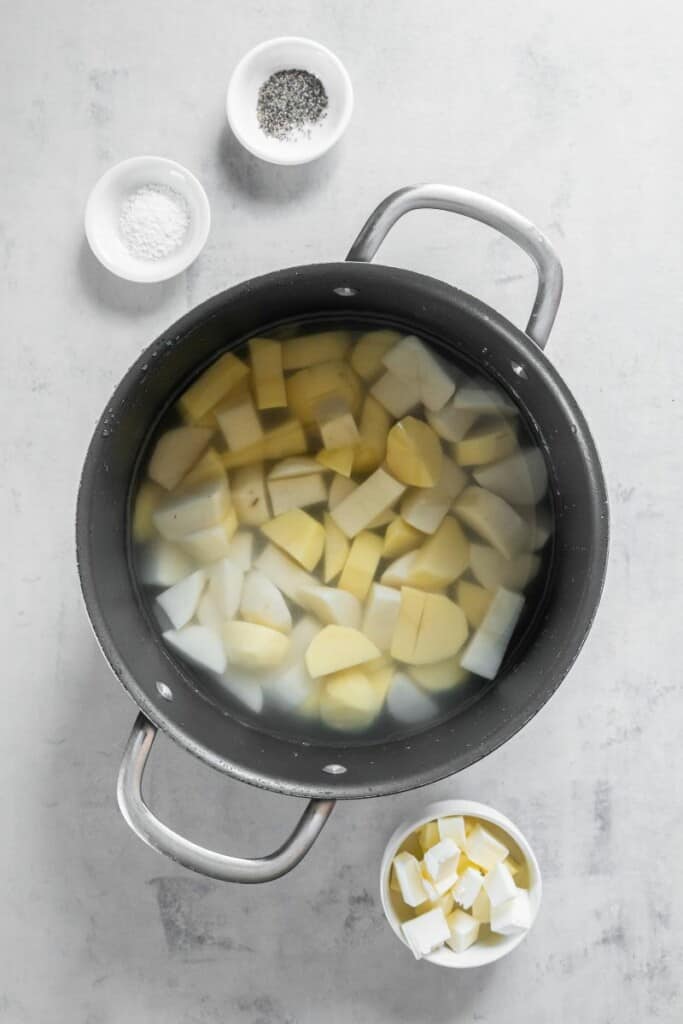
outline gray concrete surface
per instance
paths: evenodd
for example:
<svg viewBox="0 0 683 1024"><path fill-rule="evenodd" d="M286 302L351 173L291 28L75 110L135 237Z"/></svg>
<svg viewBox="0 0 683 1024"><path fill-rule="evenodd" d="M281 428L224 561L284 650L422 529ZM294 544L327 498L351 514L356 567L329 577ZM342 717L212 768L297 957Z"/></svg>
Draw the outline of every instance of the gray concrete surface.
<svg viewBox="0 0 683 1024"><path fill-rule="evenodd" d="M5 654L2 706L0 1020L5 1024L281 1024L480 1021L513 1024L635 1024L681 1020L683 928L680 618L682 224L680 11L673 3L423 2L252 2L149 0L2 3L0 45L0 306L2 310L0 626ZM85 620L74 566L73 513L79 469L94 422L124 369L157 333L192 305L235 281L290 263L338 258L375 202L396 187L422 179L455 183L492 194L533 218L555 243L566 269L565 299L548 352L582 403L600 446L612 496L613 540L607 590L595 628L574 670L553 700L521 734L483 763L422 793L340 806L308 860L292 876L257 890L214 884L175 868L138 843L121 820L114 802L115 773L135 709L109 674ZM547 882L542 916L529 940L504 963L464 975L414 963L383 924L375 878L384 841L398 820L425 800L453 794L490 801L516 819L536 846ZM257 41L283 33L309 35L331 46L348 65L356 90L356 114L342 145L324 161L297 171L259 165L236 147L224 125L224 91L235 60ZM208 189L215 222L205 254L187 274L163 286L137 288L115 280L92 260L81 231L84 201L95 180L112 162L142 152L165 153L194 169ZM151 766L149 797L169 822L203 841L247 853L272 847L298 813L297 803L223 779L160 740ZM534 290L533 270L511 244L444 214L414 214L397 229L382 258L460 283L522 323Z"/></svg>

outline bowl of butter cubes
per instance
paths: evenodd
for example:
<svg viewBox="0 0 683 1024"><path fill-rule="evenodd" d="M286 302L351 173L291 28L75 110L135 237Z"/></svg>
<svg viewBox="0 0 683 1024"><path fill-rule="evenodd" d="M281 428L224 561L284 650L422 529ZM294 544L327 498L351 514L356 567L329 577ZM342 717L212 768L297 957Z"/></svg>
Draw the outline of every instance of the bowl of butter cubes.
<svg viewBox="0 0 683 1024"><path fill-rule="evenodd" d="M418 819L403 823L394 833L386 847L380 872L381 898L385 914L395 934L416 958L450 968L475 967L494 962L517 947L532 927L540 907L542 887L539 865L527 840L511 821L491 807L473 801L451 800L429 804Z"/></svg>

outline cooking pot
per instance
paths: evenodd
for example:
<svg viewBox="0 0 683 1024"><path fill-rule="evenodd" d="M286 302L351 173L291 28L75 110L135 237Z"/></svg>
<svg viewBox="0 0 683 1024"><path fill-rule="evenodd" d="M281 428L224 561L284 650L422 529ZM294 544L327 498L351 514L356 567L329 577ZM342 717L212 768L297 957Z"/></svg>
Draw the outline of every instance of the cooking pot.
<svg viewBox="0 0 683 1024"><path fill-rule="evenodd" d="M374 211L351 248L347 261L285 269L238 285L206 301L174 324L141 355L117 388L96 429L87 454L78 496L77 551L82 589L92 626L110 667L140 708L123 759L118 781L118 804L129 825L146 843L186 867L219 879L251 883L272 880L296 866L319 834L337 799L372 797L416 788L453 774L493 751L517 732L547 701L570 669L589 631L601 595L608 551L608 512L605 486L595 446L577 403L543 352L561 297L563 271L547 239L527 220L496 201L459 188L425 185L398 190ZM556 520L545 590L523 639L509 654L499 680L451 718L406 738L362 745L297 743L248 726L199 687L167 650L143 608L131 569L128 511L140 458L158 421L192 379L221 352L277 326L319 318L369 320L428 338L447 359L449 353L489 377L513 399L547 461ZM246 782L310 801L292 834L274 854L256 859L237 858L203 848L165 826L145 804L142 794L143 772L158 728L212 767ZM371 262L389 229L404 214L419 207L449 210L485 223L515 241L534 261L538 275L537 294L525 333L479 300L438 280Z"/></svg>

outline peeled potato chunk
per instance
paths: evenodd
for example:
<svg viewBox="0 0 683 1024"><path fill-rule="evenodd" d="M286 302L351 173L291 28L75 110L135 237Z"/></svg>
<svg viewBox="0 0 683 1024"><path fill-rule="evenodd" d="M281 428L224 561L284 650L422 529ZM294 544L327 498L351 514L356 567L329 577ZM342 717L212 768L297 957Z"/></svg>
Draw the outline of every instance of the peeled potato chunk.
<svg viewBox="0 0 683 1024"><path fill-rule="evenodd" d="M514 416L518 414L518 408L500 391L493 388L485 382L471 382L458 389L453 402L454 408L471 412L478 416L487 415L497 415Z"/></svg>
<svg viewBox="0 0 683 1024"><path fill-rule="evenodd" d="M290 633L292 626L292 620L290 611L280 591L275 585L261 570L251 569L244 578L240 602L240 615L244 620L266 626L286 634Z"/></svg>
<svg viewBox="0 0 683 1024"><path fill-rule="evenodd" d="M187 534L213 526L225 520L231 508L231 500L227 480L223 478L210 481L194 490L168 497L153 513L153 521L158 532L168 540L177 540Z"/></svg>
<svg viewBox="0 0 683 1024"><path fill-rule="evenodd" d="M475 583L464 580L459 580L456 587L457 602L462 609L470 626L476 628L480 625L484 618L493 598L493 593Z"/></svg>
<svg viewBox="0 0 683 1024"><path fill-rule="evenodd" d="M434 486L440 478L443 454L439 440L433 430L423 421L407 416L398 422L389 432L387 440L387 467L396 479L407 485L426 488Z"/></svg>
<svg viewBox="0 0 683 1024"><path fill-rule="evenodd" d="M335 673L325 679L320 696L320 712L322 720L329 726L336 729L355 729L367 727L378 715L383 705L386 689L383 690L359 668L353 667Z"/></svg>
<svg viewBox="0 0 683 1024"><path fill-rule="evenodd" d="M361 602L365 600L381 557L383 543L380 537L368 531L364 531L356 536L352 544L338 583L339 588L353 594Z"/></svg>
<svg viewBox="0 0 683 1024"><path fill-rule="evenodd" d="M317 412L321 402L335 400L342 402L354 417L358 412L361 404L361 388L359 379L348 364L338 361L321 363L299 371L288 378L286 383L289 408L293 415L306 426L316 425Z"/></svg>
<svg viewBox="0 0 683 1024"><path fill-rule="evenodd" d="M316 417L323 445L328 451L355 445L360 439L359 431L354 417L345 401L337 396L321 400L317 406Z"/></svg>
<svg viewBox="0 0 683 1024"><path fill-rule="evenodd" d="M368 473L378 468L385 458L388 433L391 425L391 418L387 410L369 393L365 398L363 405L359 423L360 442L355 446L353 466L353 473Z"/></svg>
<svg viewBox="0 0 683 1024"><path fill-rule="evenodd" d="M469 542L458 522L452 516L447 516L432 536L428 538L419 550L409 575L411 585L421 588L437 590L442 589L452 582L466 570L469 564Z"/></svg>
<svg viewBox="0 0 683 1024"><path fill-rule="evenodd" d="M317 453L316 458L317 462L324 468L331 469L336 473L346 478L351 476L354 458L355 450L354 446L346 446L334 450L324 449Z"/></svg>
<svg viewBox="0 0 683 1024"><path fill-rule="evenodd" d="M156 532L153 516L155 510L164 499L167 493L162 486L146 479L141 482L136 495L133 509L132 528L133 539L138 543L143 543L152 539Z"/></svg>
<svg viewBox="0 0 683 1024"><path fill-rule="evenodd" d="M201 668L220 674L225 668L226 662L226 655L220 638L213 630L201 625L187 625L180 629L165 631L162 635L165 642L184 658Z"/></svg>
<svg viewBox="0 0 683 1024"><path fill-rule="evenodd" d="M467 638L467 625L464 614L458 606L444 596L425 592L405 586L401 591L401 602L398 621L392 642L391 655L397 659L411 665L425 665L450 658L458 652Z"/></svg>
<svg viewBox="0 0 683 1024"><path fill-rule="evenodd" d="M270 668L278 665L285 659L289 646L289 638L280 631L253 622L231 621L223 625L223 635L228 663L251 668Z"/></svg>
<svg viewBox="0 0 683 1024"><path fill-rule="evenodd" d="M327 498L327 488L321 472L317 472L302 476L277 479L268 478L267 486L273 512L276 517L293 509L307 508L324 503Z"/></svg>
<svg viewBox="0 0 683 1024"><path fill-rule="evenodd" d="M379 402L387 412L397 419L403 416L418 405L421 400L420 387L418 381L407 381L388 370L372 386L370 396Z"/></svg>
<svg viewBox="0 0 683 1024"><path fill-rule="evenodd" d="M202 564L211 563L229 554L231 541L238 527L238 522L235 508L231 507L226 517L221 523L185 535L177 541L185 552Z"/></svg>
<svg viewBox="0 0 683 1024"><path fill-rule="evenodd" d="M342 570L346 562L350 546L349 542L345 535L336 524L330 514L326 512L323 518L325 534L324 563L324 581L329 584Z"/></svg>
<svg viewBox="0 0 683 1024"><path fill-rule="evenodd" d="M259 337L250 339L249 346L257 408L261 410L286 407L287 401L283 369L282 347L280 342L264 337Z"/></svg>
<svg viewBox="0 0 683 1024"><path fill-rule="evenodd" d="M495 462L508 456L517 448L518 443L514 429L505 421L501 420L497 423L476 428L462 440L453 445L453 453L459 466L481 466Z"/></svg>
<svg viewBox="0 0 683 1024"><path fill-rule="evenodd" d="M212 480L225 478L225 471L221 457L214 447L209 447L200 458L194 466L183 478L176 490L191 490L204 483Z"/></svg>
<svg viewBox="0 0 683 1024"><path fill-rule="evenodd" d="M308 448L308 441L302 425L296 420L288 420L278 426L266 431L259 440L238 451L227 451L222 456L224 466L229 470L256 462L262 462L266 459L278 459L291 455L295 455L307 452Z"/></svg>
<svg viewBox="0 0 683 1024"><path fill-rule="evenodd" d="M412 583L412 574L419 552L418 550L412 550L401 556L387 566L381 577L381 584L389 587L400 588Z"/></svg>
<svg viewBox="0 0 683 1024"><path fill-rule="evenodd" d="M389 329L367 331L357 341L351 355L351 364L356 373L367 383L372 383L383 371L383 359L385 355L401 337L400 332Z"/></svg>
<svg viewBox="0 0 683 1024"><path fill-rule="evenodd" d="M148 476L167 490L174 489L199 458L213 436L214 430L207 428L184 426L166 431L159 439L156 444L148 465Z"/></svg>
<svg viewBox="0 0 683 1024"><path fill-rule="evenodd" d="M316 678L346 669L380 657L380 651L365 635L356 629L334 625L328 625L316 636L307 649L305 659L307 668L312 677Z"/></svg>
<svg viewBox="0 0 683 1024"><path fill-rule="evenodd" d="M316 578L304 570L286 554L270 543L255 560L254 565L266 574L277 587L291 600L297 604L301 604L300 597L302 588L316 585Z"/></svg>
<svg viewBox="0 0 683 1024"><path fill-rule="evenodd" d="M337 360L344 360L350 346L352 334L346 330L331 330L288 339L283 342L282 349L282 356L284 369L289 371Z"/></svg>
<svg viewBox="0 0 683 1024"><path fill-rule="evenodd" d="M384 357L384 366L408 385L417 384L420 400L425 407L433 411L439 411L452 396L455 389L455 382L442 366L436 357L420 339L412 335L401 339Z"/></svg>
<svg viewBox="0 0 683 1024"><path fill-rule="evenodd" d="M383 558L396 558L418 547L425 540L425 535L398 516L389 523L385 532L382 555Z"/></svg>
<svg viewBox="0 0 683 1024"><path fill-rule="evenodd" d="M325 532L323 526L309 515L300 509L294 509L276 517L261 526L262 532L272 541L303 567L309 571L313 570L322 556L325 542Z"/></svg>
<svg viewBox="0 0 683 1024"><path fill-rule="evenodd" d="M231 488L233 500L239 521L245 525L258 526L267 521L271 516L269 503L265 485L263 464L259 462L251 465L240 467L231 474Z"/></svg>
<svg viewBox="0 0 683 1024"><path fill-rule="evenodd" d="M249 375L249 367L232 353L226 353L201 374L195 382L184 392L179 401L180 410L194 422L215 407L234 387Z"/></svg>
<svg viewBox="0 0 683 1024"><path fill-rule="evenodd" d="M491 544L506 558L511 558L523 550L528 541L529 528L522 518L503 499L480 487L470 486L465 489L457 499L453 507L458 517L476 533Z"/></svg>
<svg viewBox="0 0 683 1024"><path fill-rule="evenodd" d="M460 665L460 653L444 660L430 664L417 666L410 666L408 670L412 679L425 690L429 692L441 692L453 688L467 679L470 674Z"/></svg>
<svg viewBox="0 0 683 1024"><path fill-rule="evenodd" d="M523 609L524 599L522 595L507 590L499 587L484 618L463 654L461 665L467 670L488 679L494 679L502 662L509 642Z"/></svg>
<svg viewBox="0 0 683 1024"><path fill-rule="evenodd" d="M314 586L300 589L300 599L305 608L310 611L324 624L347 626L359 630L361 623L362 605L360 600L352 593L336 587Z"/></svg>
<svg viewBox="0 0 683 1024"><path fill-rule="evenodd" d="M539 449L525 449L512 454L493 465L477 469L474 473L475 480L482 487L486 488L512 504L532 505L542 500L547 490L548 476L544 457Z"/></svg>
<svg viewBox="0 0 683 1024"><path fill-rule="evenodd" d="M483 545L472 544L470 548L470 569L476 580L489 591L494 591L501 586L513 590L521 590L538 572L541 562L539 556L524 552L510 559L505 558L493 548Z"/></svg>
<svg viewBox="0 0 683 1024"><path fill-rule="evenodd" d="M411 490L404 497L400 507L401 515L409 524L424 533L433 534L443 520L454 500L467 484L467 474L449 457L443 456L441 474L436 485L432 488Z"/></svg>
<svg viewBox="0 0 683 1024"><path fill-rule="evenodd" d="M263 438L264 433L259 416L250 393L247 391L228 397L215 411L216 420L222 432L230 452L240 452L259 442Z"/></svg>
<svg viewBox="0 0 683 1024"><path fill-rule="evenodd" d="M436 413L426 409L426 418L430 425L442 439L452 442L457 442L462 440L477 419L477 413L468 410L458 409L455 405L455 399L452 400Z"/></svg>
<svg viewBox="0 0 683 1024"><path fill-rule="evenodd" d="M381 468L378 469L334 507L331 511L332 518L348 537L352 538L367 527L374 518L394 504L405 490L405 486Z"/></svg>

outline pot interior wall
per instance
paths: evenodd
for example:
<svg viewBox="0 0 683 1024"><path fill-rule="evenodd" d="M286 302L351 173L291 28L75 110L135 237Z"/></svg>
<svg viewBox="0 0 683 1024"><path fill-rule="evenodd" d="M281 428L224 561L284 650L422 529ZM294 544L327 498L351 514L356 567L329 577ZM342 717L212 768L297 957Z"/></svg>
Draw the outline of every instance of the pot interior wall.
<svg viewBox="0 0 683 1024"><path fill-rule="evenodd" d="M88 455L79 500L78 527L79 564L88 609L103 650L118 677L152 720L202 759L249 782L303 796L370 796L417 786L455 772L490 751L518 730L545 702L562 679L581 646L599 599L608 542L604 486L593 445L580 411L544 356L522 333L481 303L436 281L389 268L352 264L336 264L288 270L250 282L212 299L180 321L148 349L122 381L98 427ZM127 501L145 443L162 415L189 381L222 350L274 325L322 316L370 319L426 335L443 350L487 373L515 399L546 454L553 479L556 520L551 572L546 576L546 592L526 636L509 657L510 668L500 682L479 691L478 698L456 716L411 738L367 746L301 745L254 730L208 698L159 642L138 598L129 565L126 529ZM174 697L164 701L156 685L162 681ZM346 768L344 774L330 775L325 769L332 764Z"/></svg>

